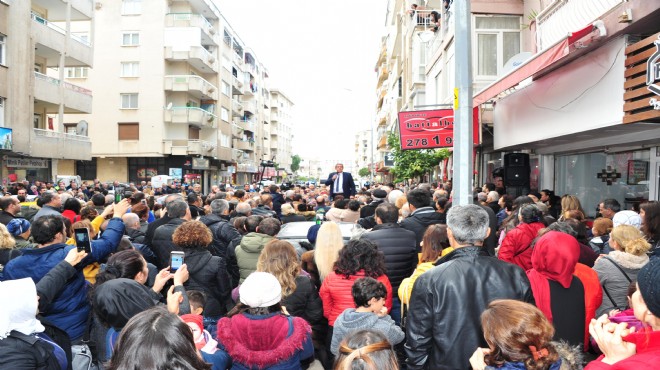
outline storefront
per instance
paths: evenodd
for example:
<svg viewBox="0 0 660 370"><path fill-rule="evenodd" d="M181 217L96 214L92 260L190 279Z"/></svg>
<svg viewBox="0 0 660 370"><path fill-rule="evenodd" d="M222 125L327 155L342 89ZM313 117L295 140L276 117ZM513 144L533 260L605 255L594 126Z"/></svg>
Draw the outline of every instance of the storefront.
<svg viewBox="0 0 660 370"><path fill-rule="evenodd" d="M32 183L35 181L51 181L51 160L38 158L20 157L9 155L5 155L2 162L3 166L2 172L3 174L3 186L19 181L27 180Z"/></svg>

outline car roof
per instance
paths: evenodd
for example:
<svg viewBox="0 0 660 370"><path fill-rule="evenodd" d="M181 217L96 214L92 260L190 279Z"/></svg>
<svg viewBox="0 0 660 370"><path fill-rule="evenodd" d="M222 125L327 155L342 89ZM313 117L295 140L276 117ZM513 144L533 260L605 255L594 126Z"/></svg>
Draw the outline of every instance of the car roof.
<svg viewBox="0 0 660 370"><path fill-rule="evenodd" d="M308 229L316 223L313 221L300 221L298 222L290 222L283 225L277 235L277 239L307 239ZM341 222L335 222L339 225L343 239L350 239L354 227L361 227L355 223ZM325 221L329 223L333 221Z"/></svg>

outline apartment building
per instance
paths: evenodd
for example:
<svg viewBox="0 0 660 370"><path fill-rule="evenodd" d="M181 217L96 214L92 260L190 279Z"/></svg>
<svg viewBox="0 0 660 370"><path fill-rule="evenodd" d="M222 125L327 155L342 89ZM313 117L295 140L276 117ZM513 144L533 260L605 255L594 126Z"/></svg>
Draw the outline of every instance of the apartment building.
<svg viewBox="0 0 660 370"><path fill-rule="evenodd" d="M85 171L77 174L86 179L117 180L134 182L147 181L154 175L168 175L201 184L207 190L212 183L246 183L258 179L260 162L270 153L270 146L264 146L264 138L270 138L270 93L267 87L268 71L258 60L255 53L247 47L212 0L145 1L141 0L105 0L96 2L96 67L67 79L97 92L92 114L82 116L89 124L89 135L92 139L92 160L85 163ZM70 132L75 130L73 118L67 114L65 125Z"/></svg>
<svg viewBox="0 0 660 370"><path fill-rule="evenodd" d="M270 137L268 142L270 146L270 158L278 164L275 175L280 180L285 177L292 175L291 166L291 159L293 154L291 150L292 146L290 141L293 139L292 124L294 103L281 91L277 89L271 89L271 106L270 127Z"/></svg>
<svg viewBox="0 0 660 370"><path fill-rule="evenodd" d="M373 138L373 134L372 130L363 130L356 133L355 138L355 157L354 168L358 171L363 168L367 168L372 172L372 166L374 162L374 154L372 150ZM355 173L354 178L359 178L359 174Z"/></svg>
<svg viewBox="0 0 660 370"><path fill-rule="evenodd" d="M94 50L91 41L94 30L94 3L90 0L28 0L24 1L0 1L0 150L3 156L1 174L2 178L10 182L26 180L51 180L58 174L76 174L78 161L91 159L91 141L83 131L84 123L80 124L80 134L66 134L62 123L65 113L77 126L84 114L92 112L92 91L64 80L68 74L91 67L93 63Z"/></svg>

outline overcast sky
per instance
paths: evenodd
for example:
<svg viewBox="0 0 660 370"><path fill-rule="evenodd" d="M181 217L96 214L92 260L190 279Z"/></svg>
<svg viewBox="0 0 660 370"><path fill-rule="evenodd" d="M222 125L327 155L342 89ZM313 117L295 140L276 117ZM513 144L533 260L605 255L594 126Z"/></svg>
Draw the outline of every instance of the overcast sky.
<svg viewBox="0 0 660 370"><path fill-rule="evenodd" d="M368 129L374 124L376 76L374 70L383 37L387 0L334 1L272 0L215 0L219 8L239 37L256 55L269 71L270 78L269 87L277 87L294 101L294 123L293 154L300 154L303 158L334 159L354 159L355 134L358 130Z"/></svg>

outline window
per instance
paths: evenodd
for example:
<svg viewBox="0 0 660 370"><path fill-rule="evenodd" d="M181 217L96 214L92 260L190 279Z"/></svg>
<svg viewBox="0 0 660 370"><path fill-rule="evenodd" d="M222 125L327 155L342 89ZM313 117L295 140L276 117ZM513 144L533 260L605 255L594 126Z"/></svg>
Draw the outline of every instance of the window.
<svg viewBox="0 0 660 370"><path fill-rule="evenodd" d="M141 10L142 0L123 0L122 3L122 15L137 15L141 14Z"/></svg>
<svg viewBox="0 0 660 370"><path fill-rule="evenodd" d="M223 147L231 147L230 142L230 138L228 135L222 134L221 133L220 140L220 145Z"/></svg>
<svg viewBox="0 0 660 370"><path fill-rule="evenodd" d="M139 62L121 62L121 77L138 77L139 69Z"/></svg>
<svg viewBox="0 0 660 370"><path fill-rule="evenodd" d="M221 119L224 121L228 122L229 120L229 112L226 108L222 107L221 108Z"/></svg>
<svg viewBox="0 0 660 370"><path fill-rule="evenodd" d="M231 90L230 86L227 82L223 81L221 81L222 93L227 96L231 96Z"/></svg>
<svg viewBox="0 0 660 370"><path fill-rule="evenodd" d="M139 140L139 123L118 123L118 140Z"/></svg>
<svg viewBox="0 0 660 370"><path fill-rule="evenodd" d="M227 58L223 56L222 59L222 64L223 68L224 68L229 71L232 71L232 62Z"/></svg>
<svg viewBox="0 0 660 370"><path fill-rule="evenodd" d="M120 94L121 98L121 109L137 109L138 107L138 94L136 93L133 93L129 94Z"/></svg>
<svg viewBox="0 0 660 370"><path fill-rule="evenodd" d="M91 161L76 161L76 173L83 179L93 179L97 178L97 158L93 157Z"/></svg>
<svg viewBox="0 0 660 370"><path fill-rule="evenodd" d="M2 34L0 34L0 65L6 65L6 36Z"/></svg>
<svg viewBox="0 0 660 370"><path fill-rule="evenodd" d="M88 72L89 68L87 67L67 67L65 70L65 78L87 78L88 76Z"/></svg>
<svg viewBox="0 0 660 370"><path fill-rule="evenodd" d="M75 123L64 123L64 129L65 133L69 134L73 134L73 135L77 134L77 124Z"/></svg>
<svg viewBox="0 0 660 370"><path fill-rule="evenodd" d="M138 46L139 44L139 32L135 31L125 31L127 32L122 32L122 46Z"/></svg>
<svg viewBox="0 0 660 370"><path fill-rule="evenodd" d="M1 97L0 98L0 127L5 127L5 98Z"/></svg>
<svg viewBox="0 0 660 370"><path fill-rule="evenodd" d="M520 52L520 17L512 16L503 16L481 17L475 17L476 43L476 56L475 60L477 77L495 77L499 75L502 68L509 59Z"/></svg>

